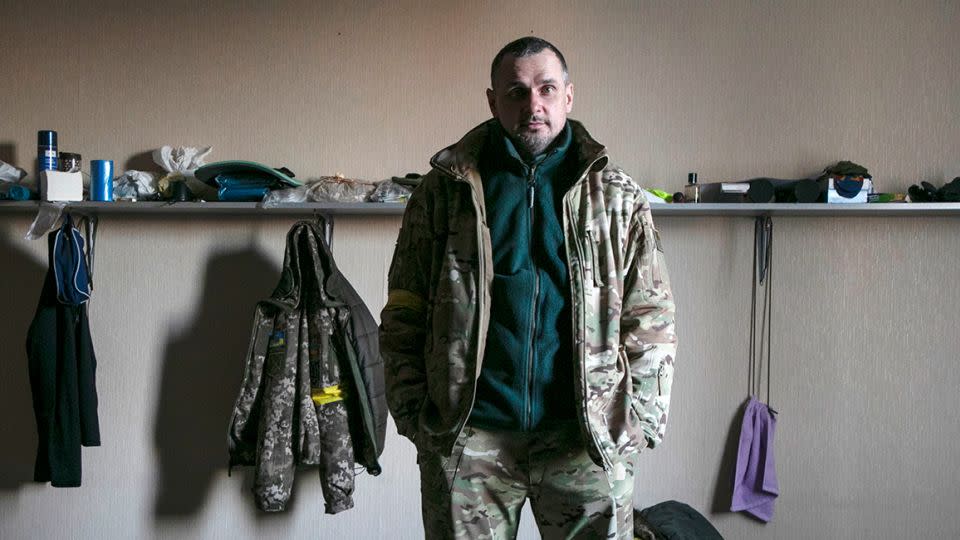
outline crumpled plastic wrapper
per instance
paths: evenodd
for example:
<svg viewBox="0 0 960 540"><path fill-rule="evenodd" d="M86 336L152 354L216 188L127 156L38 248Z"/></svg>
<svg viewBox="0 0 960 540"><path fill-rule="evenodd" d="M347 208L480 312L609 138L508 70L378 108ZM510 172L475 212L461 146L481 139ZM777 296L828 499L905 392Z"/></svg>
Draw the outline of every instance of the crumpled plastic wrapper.
<svg viewBox="0 0 960 540"><path fill-rule="evenodd" d="M353 179L348 179L339 174L335 176L321 177L315 180L311 180L306 184L307 200L317 202L364 202L375 188L374 184Z"/></svg>
<svg viewBox="0 0 960 540"><path fill-rule="evenodd" d="M28 174L25 171L7 163L0 161L0 181L18 183Z"/></svg>
<svg viewBox="0 0 960 540"><path fill-rule="evenodd" d="M59 220L67 203L65 202L42 202L39 206L38 213L24 238L27 240L36 240L41 238L51 231Z"/></svg>
<svg viewBox="0 0 960 540"><path fill-rule="evenodd" d="M308 198L307 190L310 185L305 185L297 187L271 190L264 197L260 205L265 208L271 208L283 205L289 203L301 203L308 202Z"/></svg>
<svg viewBox="0 0 960 540"><path fill-rule="evenodd" d="M212 147L165 146L153 151L152 156L155 163L168 172L157 181L157 189L167 196L170 183L177 180L184 180L192 192L197 194L199 198L206 200L217 200L216 189L201 182L195 178L194 171L205 164L205 157L212 151Z"/></svg>
<svg viewBox="0 0 960 540"><path fill-rule="evenodd" d="M377 183L375 189L367 198L368 202L389 203L395 203L406 202L412 193L412 188L398 183L391 179L387 179Z"/></svg>
<svg viewBox="0 0 960 540"><path fill-rule="evenodd" d="M113 181L113 194L114 200L125 200L132 201L153 199L157 194L156 181L154 173L132 170L128 170Z"/></svg>
<svg viewBox="0 0 960 540"><path fill-rule="evenodd" d="M303 186L272 190L262 199L261 206L265 208L271 208L290 203L323 202L338 202L342 203L361 202L366 202L378 188L380 184L374 184L360 180L346 178L340 175L316 178L307 180Z"/></svg>
<svg viewBox="0 0 960 540"><path fill-rule="evenodd" d="M20 182L26 177L27 173L23 170L2 161L0 161L0 199L6 199L18 201L28 200L34 195L29 186Z"/></svg>

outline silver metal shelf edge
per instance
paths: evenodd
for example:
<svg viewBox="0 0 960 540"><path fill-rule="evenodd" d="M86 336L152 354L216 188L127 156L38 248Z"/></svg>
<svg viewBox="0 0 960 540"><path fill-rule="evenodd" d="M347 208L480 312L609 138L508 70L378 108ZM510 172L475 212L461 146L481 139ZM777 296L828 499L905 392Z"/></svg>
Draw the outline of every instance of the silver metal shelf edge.
<svg viewBox="0 0 960 540"><path fill-rule="evenodd" d="M330 215L401 215L405 207L404 203L292 203L270 208L265 208L254 202L93 202L86 201L68 204L67 208L76 212L101 215L117 214L126 215L198 215L270 216L290 215L301 216L319 213ZM701 203L697 204L651 204L652 213L657 216L796 216L823 217L930 216L951 216L960 217L960 203L884 203L862 204L734 204ZM21 202L0 202L0 212L37 212L39 205L37 201Z"/></svg>
<svg viewBox="0 0 960 540"><path fill-rule="evenodd" d="M310 215L314 213L321 213L329 215L402 215L406 204L400 203L291 203L275 207L265 208L254 202L179 202L175 203L151 201L147 202L85 202L67 203L66 209L82 213L105 215L111 214L148 215L186 214L195 215L245 215L258 216L281 215ZM39 202L10 202L0 203L0 210L23 211L38 211Z"/></svg>
<svg viewBox="0 0 960 540"><path fill-rule="evenodd" d="M758 204L707 203L693 204L651 204L653 215L662 216L802 216L814 217L818 216L833 217L922 216L953 216L960 217L960 203L876 203L854 204L829 204L823 203L801 204L782 203Z"/></svg>

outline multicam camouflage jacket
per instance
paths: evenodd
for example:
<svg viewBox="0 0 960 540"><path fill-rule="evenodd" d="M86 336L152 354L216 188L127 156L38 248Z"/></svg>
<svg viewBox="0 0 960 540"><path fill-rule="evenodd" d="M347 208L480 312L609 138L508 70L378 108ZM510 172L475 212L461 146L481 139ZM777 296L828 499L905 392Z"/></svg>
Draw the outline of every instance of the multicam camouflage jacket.
<svg viewBox="0 0 960 540"><path fill-rule="evenodd" d="M563 225L572 304L571 330L575 353L575 379L579 422L594 461L616 477L623 471L623 462L644 447L653 447L661 441L666 425L676 348L673 298L659 238L640 185L618 168L609 166L605 148L591 138L581 123L569 120L582 173L563 198ZM385 364L388 403L399 432L413 441L419 450L449 454L472 409L491 311L492 250L477 162L487 135L488 123L482 124L431 159L432 169L411 196L406 209L388 277L388 301L381 314L380 341Z"/></svg>
<svg viewBox="0 0 960 540"><path fill-rule="evenodd" d="M289 231L282 279L269 299L258 302L241 389L230 423L228 439L230 465L256 465L253 491L258 507L266 511L283 511L291 495L296 465L319 465L327 514L352 508L356 460L372 474L380 474L377 458L383 449L387 413L383 385L383 368L378 349L376 323L356 293L335 266L318 224L303 220Z"/></svg>

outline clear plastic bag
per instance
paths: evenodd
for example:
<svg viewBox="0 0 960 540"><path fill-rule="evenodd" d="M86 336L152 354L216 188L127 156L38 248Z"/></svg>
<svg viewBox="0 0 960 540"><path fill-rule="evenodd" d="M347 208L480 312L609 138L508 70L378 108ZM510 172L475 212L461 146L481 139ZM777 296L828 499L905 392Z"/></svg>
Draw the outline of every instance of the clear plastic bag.
<svg viewBox="0 0 960 540"><path fill-rule="evenodd" d="M297 187L272 190L265 195L262 201L261 206L265 208L270 208L289 203L303 203L308 201L307 185Z"/></svg>
<svg viewBox="0 0 960 540"><path fill-rule="evenodd" d="M376 186L372 184L338 175L330 177L322 177L316 180L312 180L306 185L307 191L307 200L317 202L364 202Z"/></svg>
<svg viewBox="0 0 960 540"><path fill-rule="evenodd" d="M152 200L156 198L157 194L155 175L153 173L133 170L128 170L113 181L114 185L113 190L114 200L122 200L135 201Z"/></svg>
<svg viewBox="0 0 960 540"><path fill-rule="evenodd" d="M194 171L198 168L206 164L205 158L212 151L212 147L195 147L181 146L175 147L167 145L153 151L152 156L155 163L168 172L156 181L157 190L166 197L170 197L170 187L173 182L181 180L186 182L187 187L202 200L217 200L216 189L203 183L195 178Z"/></svg>
<svg viewBox="0 0 960 540"><path fill-rule="evenodd" d="M406 202L410 196L412 192L411 188L397 183L391 179L378 182L375 189L367 198L368 202L389 203L393 203Z"/></svg>

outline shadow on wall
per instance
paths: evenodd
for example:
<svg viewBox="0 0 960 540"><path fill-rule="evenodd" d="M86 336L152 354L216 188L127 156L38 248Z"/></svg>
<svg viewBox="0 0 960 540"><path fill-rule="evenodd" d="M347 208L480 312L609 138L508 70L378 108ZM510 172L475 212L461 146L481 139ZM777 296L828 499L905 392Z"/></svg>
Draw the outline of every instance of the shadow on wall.
<svg viewBox="0 0 960 540"><path fill-rule="evenodd" d="M163 170L154 161L152 155L152 150L146 150L135 154L127 159L124 165L124 171L129 170L133 170L151 172L162 172Z"/></svg>
<svg viewBox="0 0 960 540"><path fill-rule="evenodd" d="M12 142L8 142L0 142L0 161L2 161L15 166L18 166L16 162L16 146Z"/></svg>
<svg viewBox="0 0 960 540"><path fill-rule="evenodd" d="M737 412L732 418L725 444L722 458L715 485L713 501L711 509L711 513L729 513L731 508L733 484L734 477L744 408L740 407Z"/></svg>
<svg viewBox="0 0 960 540"><path fill-rule="evenodd" d="M171 337L167 345L155 423L154 438L160 474L154 508L156 518L190 516L201 509L216 471L228 467L227 429L234 402L239 392L255 304L270 294L280 275L280 268L253 247L242 250L216 254L208 261L200 302L192 321L182 327L182 333Z"/></svg>
<svg viewBox="0 0 960 540"><path fill-rule="evenodd" d="M46 265L38 262L19 245L23 242L10 240L22 237L26 230L18 230L8 227L0 232L0 255L3 261L3 277L0 281L0 296L3 300L4 317L0 326L0 343L4 344L5 353L0 358L0 410L3 414L0 430L5 441L0 446L0 490L18 489L22 484L32 482L37 445L36 423L34 418L25 344L28 329L34 315L47 269ZM46 246L46 239L36 240Z"/></svg>

